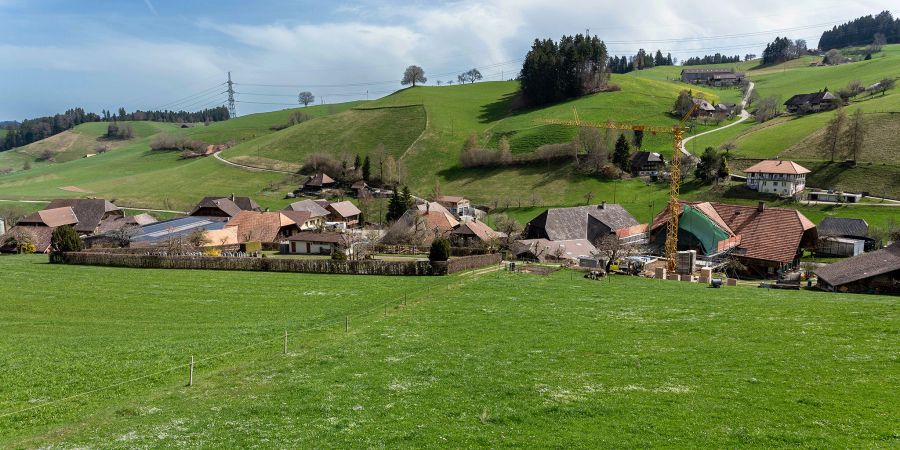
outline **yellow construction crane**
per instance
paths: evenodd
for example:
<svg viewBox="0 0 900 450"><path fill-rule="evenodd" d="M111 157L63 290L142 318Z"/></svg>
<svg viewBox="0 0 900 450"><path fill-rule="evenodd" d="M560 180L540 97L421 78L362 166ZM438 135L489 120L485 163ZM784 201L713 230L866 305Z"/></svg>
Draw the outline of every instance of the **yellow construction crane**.
<svg viewBox="0 0 900 450"><path fill-rule="evenodd" d="M670 133L673 137L673 153L670 172L671 178L668 208L670 213L667 225L667 233L665 247L665 255L667 259L667 271L675 272L678 247L679 206L678 202L681 180L681 164L684 124L692 115L697 108L698 104L693 104L689 111L683 116L679 123L669 127L640 125L614 122L610 121L605 123L581 121L578 116L577 109L573 107L574 120L556 119L537 119L540 123L572 126L649 132L653 134L660 133Z"/></svg>

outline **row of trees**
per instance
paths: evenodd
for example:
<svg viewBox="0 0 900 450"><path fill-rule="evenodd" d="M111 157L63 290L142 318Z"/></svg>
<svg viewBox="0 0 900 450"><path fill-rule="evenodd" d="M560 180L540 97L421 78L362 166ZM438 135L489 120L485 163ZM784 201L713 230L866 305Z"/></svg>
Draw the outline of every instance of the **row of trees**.
<svg viewBox="0 0 900 450"><path fill-rule="evenodd" d="M867 15L847 22L824 32L820 38L817 48L824 49L834 49L846 47L880 43L880 45L891 43L900 43L900 19L894 19L889 11L884 11L875 16Z"/></svg>
<svg viewBox="0 0 900 450"><path fill-rule="evenodd" d="M127 121L196 122L206 122L226 120L230 117L227 108L219 107L196 112L176 111L136 111L128 114L122 107L115 114L108 110L102 110L100 114L87 112L82 108L69 109L65 113L25 120L20 123L9 124L5 127L7 134L0 142L0 151L23 146L52 136L72 128L80 124L89 122L116 121Z"/></svg>
<svg viewBox="0 0 900 450"><path fill-rule="evenodd" d="M792 40L786 37L777 37L774 41L768 44L762 54L762 64L775 64L795 59L807 54L808 50L806 41L803 39Z"/></svg>
<svg viewBox="0 0 900 450"><path fill-rule="evenodd" d="M729 56L718 53L713 54L715 55L706 55L702 57L691 57L684 61L683 60L683 65L687 66L694 65L717 64L728 63L736 63L741 62L742 58L738 55ZM743 60L749 60L756 55L746 54Z"/></svg>
<svg viewBox="0 0 900 450"><path fill-rule="evenodd" d="M579 34L574 36L563 36L558 43L550 39L536 39L526 57L519 75L523 99L531 106L538 106L601 91L606 87L609 77L607 46L599 38Z"/></svg>
<svg viewBox="0 0 900 450"><path fill-rule="evenodd" d="M659 66L672 66L678 61L669 53L664 56L660 49L654 54L647 53L644 49L640 49L635 55L628 57L624 56L620 57L616 56L610 58L608 65L612 73L622 74L637 70L641 70Z"/></svg>
<svg viewBox="0 0 900 450"><path fill-rule="evenodd" d="M363 158L358 154L353 157L347 154L336 155L324 153L315 153L306 156L300 172L305 173L325 173L341 184L348 185L360 180L375 184L379 184L390 187L399 185L406 174L406 169L405 165L388 152L384 144L378 144L370 153Z"/></svg>

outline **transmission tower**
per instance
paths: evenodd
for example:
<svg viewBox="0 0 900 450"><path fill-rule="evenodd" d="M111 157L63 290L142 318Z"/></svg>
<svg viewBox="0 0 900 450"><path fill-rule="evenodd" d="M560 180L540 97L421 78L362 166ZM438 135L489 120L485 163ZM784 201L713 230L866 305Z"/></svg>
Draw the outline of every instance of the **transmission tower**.
<svg viewBox="0 0 900 450"><path fill-rule="evenodd" d="M228 101L228 107L230 118L235 118L237 114L236 113L236 109L235 105L233 83L231 79L231 75L229 70L228 75L227 87Z"/></svg>

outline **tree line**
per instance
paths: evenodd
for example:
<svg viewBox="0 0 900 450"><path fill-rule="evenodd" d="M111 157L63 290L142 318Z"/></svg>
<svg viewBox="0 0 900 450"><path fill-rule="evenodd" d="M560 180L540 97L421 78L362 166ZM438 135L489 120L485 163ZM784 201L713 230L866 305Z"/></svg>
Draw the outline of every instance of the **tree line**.
<svg viewBox="0 0 900 450"><path fill-rule="evenodd" d="M741 57L738 55L729 56L718 53L713 54L715 55L706 55L702 57L691 57L683 61L683 65L687 66L696 65L731 63L737 63L742 61ZM756 56L748 54L749 55L745 55L745 60L750 60L749 56Z"/></svg>
<svg viewBox="0 0 900 450"><path fill-rule="evenodd" d="M900 43L900 19L894 19L889 11L883 11L875 16L869 15L860 17L823 32L818 44L818 49L836 49L850 46L867 45L877 40L877 35L881 35L884 44Z"/></svg>
<svg viewBox="0 0 900 450"><path fill-rule="evenodd" d="M796 59L809 53L806 41L802 39L792 40L787 37L777 37L774 41L768 44L762 54L762 64L775 64L791 60Z"/></svg>
<svg viewBox="0 0 900 450"><path fill-rule="evenodd" d="M0 152L22 146L47 138L86 122L123 121L194 122L210 122L228 120L229 116L228 109L224 107L219 107L196 112L178 111L144 111L138 110L128 114L123 107L114 113L108 110L102 110L100 114L85 111L82 107L66 110L64 113L24 120L20 123L9 124L5 127L7 133L4 139L0 140Z"/></svg>
<svg viewBox="0 0 900 450"><path fill-rule="evenodd" d="M609 79L608 54L606 46L600 38L578 34L574 36L562 36L558 43L550 39L535 39L524 61L519 76L523 100L531 106L540 106L601 91L606 88Z"/></svg>
<svg viewBox="0 0 900 450"><path fill-rule="evenodd" d="M654 54L647 53L644 49L640 49L634 56L623 56L621 57L615 56L610 59L608 64L612 73L621 74L627 73L636 70L641 70L659 66L673 66L677 61L669 53L664 56L660 49Z"/></svg>

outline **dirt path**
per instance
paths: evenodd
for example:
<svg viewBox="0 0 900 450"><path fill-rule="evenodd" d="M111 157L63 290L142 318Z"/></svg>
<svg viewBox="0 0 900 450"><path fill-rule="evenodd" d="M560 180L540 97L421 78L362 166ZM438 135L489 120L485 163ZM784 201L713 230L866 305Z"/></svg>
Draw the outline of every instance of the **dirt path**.
<svg viewBox="0 0 900 450"><path fill-rule="evenodd" d="M690 141L698 137L723 130L736 125L745 121L751 117L749 112L746 109L746 105L749 97L755 86L752 80L749 84L747 92L740 103L741 107L741 111L739 115L739 119L727 125L695 135L683 139L681 146L681 150L684 155L690 158L696 158L696 156L687 151L686 144Z"/></svg>
<svg viewBox="0 0 900 450"><path fill-rule="evenodd" d="M243 164L238 163L231 161L225 159L220 156L221 151L220 151L213 154L214 158L228 165L229 165L247 170L259 171L264 172L279 173L297 175L297 173L295 172L273 169L262 168Z"/></svg>

